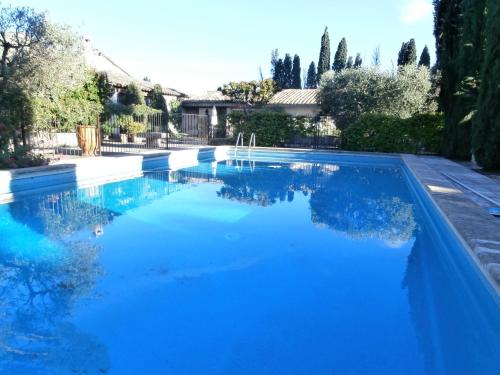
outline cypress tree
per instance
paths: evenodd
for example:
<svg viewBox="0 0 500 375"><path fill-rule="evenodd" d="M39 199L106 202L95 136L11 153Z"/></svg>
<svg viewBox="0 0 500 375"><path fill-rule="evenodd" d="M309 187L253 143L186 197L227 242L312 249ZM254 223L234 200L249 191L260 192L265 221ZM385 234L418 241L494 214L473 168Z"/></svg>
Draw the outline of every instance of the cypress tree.
<svg viewBox="0 0 500 375"><path fill-rule="evenodd" d="M500 2L497 0L486 0L487 15L486 18L486 30L485 56L482 62L481 79L481 86L479 90L477 112L473 122L473 135L472 144L475 156L478 162L487 169L500 169L500 106L498 105L500 96L500 58L500 45L498 42L500 39ZM472 51L477 52L472 45ZM477 12L481 10L476 8Z"/></svg>
<svg viewBox="0 0 500 375"><path fill-rule="evenodd" d="M318 81L316 75L316 67L314 61L312 61L309 66L307 74L307 79L305 84L305 88L309 89L313 89L317 88L317 83Z"/></svg>
<svg viewBox="0 0 500 375"><path fill-rule="evenodd" d="M317 77L318 83L321 78L322 74L326 72L330 69L330 42L327 27L326 27L321 39L321 46L318 65L317 70Z"/></svg>
<svg viewBox="0 0 500 375"><path fill-rule="evenodd" d="M430 69L430 56L429 51L427 46L426 44L424 48L422 51L419 61L418 66L424 66Z"/></svg>
<svg viewBox="0 0 500 375"><path fill-rule="evenodd" d="M279 58L276 62L275 66L274 67L274 71L273 80L278 91L279 91L285 88L284 85L284 66L283 59Z"/></svg>
<svg viewBox="0 0 500 375"><path fill-rule="evenodd" d="M282 85L283 88L286 89L291 88L292 84L292 60L290 54L287 53L283 61L284 79Z"/></svg>
<svg viewBox="0 0 500 375"><path fill-rule="evenodd" d="M443 133L442 152L445 156L462 159L470 159L470 134L465 127L460 126L456 119L460 116L453 112L458 111L456 91L460 78L460 73L457 64L457 60L460 53L460 42L462 31L462 0L434 0L435 10L435 28L434 32L436 39L437 65L441 72L441 81L439 99L441 108L444 112L444 126Z"/></svg>
<svg viewBox="0 0 500 375"><path fill-rule="evenodd" d="M346 69L352 69L353 67L353 57L351 56L349 56L346 64Z"/></svg>
<svg viewBox="0 0 500 375"><path fill-rule="evenodd" d="M416 63L417 57L417 53L416 48L415 41L412 37L409 42L403 42L400 50L398 56L398 60L397 62L398 66L404 66L410 64L415 65Z"/></svg>
<svg viewBox="0 0 500 375"><path fill-rule="evenodd" d="M279 58L279 54L278 49L275 49L271 51L271 76L274 77L275 73L275 67L277 63Z"/></svg>
<svg viewBox="0 0 500 375"><path fill-rule="evenodd" d="M165 113L168 111L166 101L163 95L163 91L161 85L157 84L155 84L152 91L150 95L150 101L151 99L150 106L153 108L160 110Z"/></svg>
<svg viewBox="0 0 500 375"><path fill-rule="evenodd" d="M358 54L357 52L354 64L354 68L360 68L362 64L362 59L359 52Z"/></svg>
<svg viewBox="0 0 500 375"><path fill-rule="evenodd" d="M413 38L408 42L407 47L405 54L405 65L410 64L412 65L416 65L417 61L417 53L415 41Z"/></svg>
<svg viewBox="0 0 500 375"><path fill-rule="evenodd" d="M292 83L291 88L298 89L302 89L301 74L300 57L296 54L295 54L293 59L292 76Z"/></svg>
<svg viewBox="0 0 500 375"><path fill-rule="evenodd" d="M347 46L346 39L344 38L343 37L339 43L337 50L334 57L334 62L332 68L335 72L339 72L343 70L346 66L347 54Z"/></svg>
<svg viewBox="0 0 500 375"><path fill-rule="evenodd" d="M406 66L405 61L406 52L408 44L407 42L403 42L399 52L398 55L397 65L400 66L404 66L405 64Z"/></svg>

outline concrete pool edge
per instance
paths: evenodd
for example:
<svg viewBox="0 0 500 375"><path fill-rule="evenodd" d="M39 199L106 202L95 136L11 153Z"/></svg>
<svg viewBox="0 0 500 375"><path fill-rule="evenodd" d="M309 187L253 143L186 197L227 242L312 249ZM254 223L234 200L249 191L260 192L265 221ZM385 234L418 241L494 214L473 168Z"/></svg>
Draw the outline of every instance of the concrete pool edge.
<svg viewBox="0 0 500 375"><path fill-rule="evenodd" d="M415 182L419 184L423 193L445 223L465 250L472 264L480 271L488 285L496 295L498 304L500 301L500 219L492 217L482 205L478 204L471 193L449 180L445 176L440 174L441 167L447 171L451 168L460 169L466 175L470 175L474 178L487 178L445 158L402 154L401 158L407 170L414 178ZM432 167L427 162L432 161Z"/></svg>

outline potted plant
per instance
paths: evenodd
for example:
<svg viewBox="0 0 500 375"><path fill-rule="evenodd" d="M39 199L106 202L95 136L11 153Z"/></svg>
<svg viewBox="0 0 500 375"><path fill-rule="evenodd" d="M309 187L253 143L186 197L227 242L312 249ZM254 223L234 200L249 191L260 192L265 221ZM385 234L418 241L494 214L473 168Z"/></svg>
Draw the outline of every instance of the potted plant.
<svg viewBox="0 0 500 375"><path fill-rule="evenodd" d="M93 125L86 125L80 124L76 126L76 130L78 145L81 149L84 156L95 156L98 146L98 141L97 126Z"/></svg>
<svg viewBox="0 0 500 375"><path fill-rule="evenodd" d="M146 130L146 126L143 123L139 122L134 121L127 123L125 126L125 133L127 134L129 142L136 143L136 138L137 134L142 133Z"/></svg>
<svg viewBox="0 0 500 375"><path fill-rule="evenodd" d="M112 136L114 127L112 125L110 122L106 121L101 126L101 130L103 137L104 140L109 140L110 136Z"/></svg>

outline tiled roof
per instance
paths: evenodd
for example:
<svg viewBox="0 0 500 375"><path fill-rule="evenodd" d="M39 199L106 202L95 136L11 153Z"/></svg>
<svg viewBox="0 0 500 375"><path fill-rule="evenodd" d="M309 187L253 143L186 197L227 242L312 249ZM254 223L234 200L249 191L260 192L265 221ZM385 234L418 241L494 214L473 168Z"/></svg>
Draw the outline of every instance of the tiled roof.
<svg viewBox="0 0 500 375"><path fill-rule="evenodd" d="M106 74L111 84L117 87L127 87L132 82L133 82L144 91L148 92L153 89L154 84L150 82L138 80L127 72L102 52L97 49L92 47L89 40L85 40L85 56L87 64L98 72ZM187 95L174 89L162 87L162 91L164 95L176 96L181 97L186 97Z"/></svg>
<svg viewBox="0 0 500 375"><path fill-rule="evenodd" d="M208 91L206 92L191 96L187 99L185 100L190 101L200 101L204 102L209 101L231 101L230 97L229 97L225 95L220 91Z"/></svg>
<svg viewBox="0 0 500 375"><path fill-rule="evenodd" d="M319 105L319 89L286 89L277 93L273 96L269 102L270 105Z"/></svg>
<svg viewBox="0 0 500 375"><path fill-rule="evenodd" d="M182 100L182 106L187 107L204 107L209 106L238 107L239 104L231 100L231 98L223 94L219 91L208 91L203 93L191 96L189 98Z"/></svg>

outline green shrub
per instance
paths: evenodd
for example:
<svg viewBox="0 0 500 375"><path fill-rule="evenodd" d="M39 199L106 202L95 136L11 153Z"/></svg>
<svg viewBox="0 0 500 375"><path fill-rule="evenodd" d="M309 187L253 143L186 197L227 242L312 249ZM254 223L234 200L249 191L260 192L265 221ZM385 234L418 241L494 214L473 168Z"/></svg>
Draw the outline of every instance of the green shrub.
<svg viewBox="0 0 500 375"><path fill-rule="evenodd" d="M37 155L33 153L26 147L17 147L14 151L8 152L0 150L0 169L9 169L30 167L35 166L39 166L48 164L48 160L41 155Z"/></svg>
<svg viewBox="0 0 500 375"><path fill-rule="evenodd" d="M409 153L416 153L422 151L434 153L439 153L443 126L443 118L442 114L420 114L407 119L401 119L397 117L381 115L365 115L358 121L350 126L342 132L342 148L347 150L358 151L394 152Z"/></svg>
<svg viewBox="0 0 500 375"><path fill-rule="evenodd" d="M125 133L129 135L133 135L144 132L146 129L146 125L140 122L132 121L133 122L129 122L124 125L124 129Z"/></svg>
<svg viewBox="0 0 500 375"><path fill-rule="evenodd" d="M309 132L308 119L305 117L293 117L285 112L265 111L260 111L247 114L240 112L232 112L228 117L230 122L235 130L235 135L242 131L245 135L245 139L248 140L251 133L255 133L257 146L265 146L272 147L281 146L289 141L294 135L305 135Z"/></svg>

